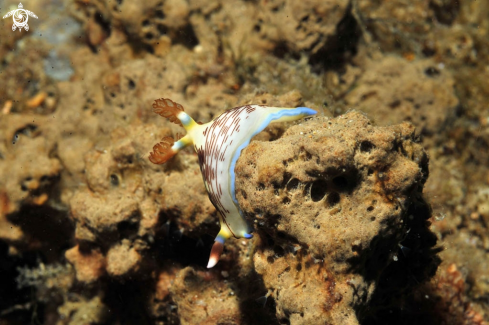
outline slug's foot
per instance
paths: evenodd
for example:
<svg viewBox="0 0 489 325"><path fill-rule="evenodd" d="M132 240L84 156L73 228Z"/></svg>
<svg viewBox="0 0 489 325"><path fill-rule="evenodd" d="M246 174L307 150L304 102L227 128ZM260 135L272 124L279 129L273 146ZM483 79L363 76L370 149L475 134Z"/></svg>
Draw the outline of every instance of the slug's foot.
<svg viewBox="0 0 489 325"><path fill-rule="evenodd" d="M223 243L222 243L219 241L215 241L215 242L211 250L211 251L207 268L211 268L215 266L219 260L221 255L223 251Z"/></svg>
<svg viewBox="0 0 489 325"><path fill-rule="evenodd" d="M174 156L176 153L172 148L172 147L174 143L174 139L171 137L164 137L161 141L160 143L156 144L153 148L153 152L150 153L149 159L152 163L157 164L162 164L164 163Z"/></svg>
<svg viewBox="0 0 489 325"><path fill-rule="evenodd" d="M153 111L161 116L167 118L171 122L183 126L182 123L178 117L177 118L178 114L184 111L183 106L177 103L176 103L169 99L165 98L161 98L156 100L153 104Z"/></svg>

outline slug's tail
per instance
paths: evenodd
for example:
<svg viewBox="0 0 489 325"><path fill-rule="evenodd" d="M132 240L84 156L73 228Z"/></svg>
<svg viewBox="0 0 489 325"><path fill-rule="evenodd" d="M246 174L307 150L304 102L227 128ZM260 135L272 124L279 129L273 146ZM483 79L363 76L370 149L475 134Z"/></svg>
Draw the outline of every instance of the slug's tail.
<svg viewBox="0 0 489 325"><path fill-rule="evenodd" d="M231 232L227 229L227 227L223 225L222 221L222 217L220 215L221 227L220 231L218 234L215 239L215 241L212 247L208 263L207 268L211 268L215 266L218 262L223 251L224 244L225 240L231 237L232 236Z"/></svg>
<svg viewBox="0 0 489 325"><path fill-rule="evenodd" d="M223 251L224 243L216 240L212 247L208 263L207 268L211 268L215 266L218 262Z"/></svg>
<svg viewBox="0 0 489 325"><path fill-rule="evenodd" d="M211 251L208 263L207 268L211 268L215 266L218 262L223 251L224 244L225 240L233 236L232 232L231 232L226 224L222 222L222 217L220 217L221 228L220 231L216 237L213 245ZM245 232L245 233L240 236L248 239L252 238L252 235Z"/></svg>

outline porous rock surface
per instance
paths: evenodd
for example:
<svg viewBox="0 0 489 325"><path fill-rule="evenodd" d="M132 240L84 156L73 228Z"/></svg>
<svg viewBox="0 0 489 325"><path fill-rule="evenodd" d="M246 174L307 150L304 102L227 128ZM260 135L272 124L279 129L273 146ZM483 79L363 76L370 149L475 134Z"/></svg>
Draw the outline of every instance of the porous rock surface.
<svg viewBox="0 0 489 325"><path fill-rule="evenodd" d="M1 20L0 58L0 322L4 324L137 324L222 323L267 324L312 323L321 317L332 323L481 324L488 320L487 237L489 186L489 74L488 1L322 1L170 0L137 2L108 0L57 2L42 0L23 5L41 18L29 20L30 32L11 32L12 19ZM409 120L422 136L403 138L392 131L392 147L352 139L351 131L364 140L368 130L383 136L393 130L411 130L406 124L389 128L340 129L345 120L314 118L284 133L291 124L275 124L257 136L242 158L262 166L259 172L249 168L250 178L239 179L245 192L237 194L256 230L254 240L228 240L219 264L212 270L205 269L210 247L219 228L215 209L207 198L195 154L188 148L162 167L147 163L148 151L161 138L183 131L151 111L151 102L164 96L181 103L196 121L208 122L224 110L247 103L286 107L309 106L328 116L338 116L353 108L365 112L374 125L389 126ZM421 199L419 192L427 167L406 156L424 146L430 159L430 174ZM344 149L333 154L317 149L313 144L318 134L329 127L338 131L323 137L326 148ZM436 265L435 240L429 230L436 234L443 261L433 279L426 281ZM300 137L303 147L330 161L319 160L293 144L290 137ZM19 2L4 0L1 12L16 9ZM433 210L430 229L425 222L432 212L422 198L429 202ZM365 123L354 112L351 124ZM374 165L370 175L357 167ZM274 150L274 155L256 152L257 148ZM377 157L379 161L360 162L360 158ZM390 214L396 203L403 209ZM351 159L337 162L335 156ZM323 170L328 163L336 168Z"/></svg>
<svg viewBox="0 0 489 325"><path fill-rule="evenodd" d="M195 322L208 325L215 324L241 324L241 317L239 309L239 301L233 291L227 283L213 276L207 275L203 272L198 272L189 267L181 270L177 274L171 288L172 295L179 298L173 299L178 307L181 324L195 324Z"/></svg>
<svg viewBox="0 0 489 325"><path fill-rule="evenodd" d="M215 223L211 216L215 209L207 199L207 195L201 183L201 178L196 161L196 157L184 153L173 163L192 164L192 170L173 170L171 175L161 171L161 167L151 164L145 157L146 148L169 132L168 128L158 129L152 127L140 126L130 129L130 137L124 137L125 129L115 129L112 135L112 144L102 148L95 148L87 153L85 157L87 187L79 191L70 199L71 215L76 224L75 239L80 245L66 252L66 256L76 267L78 280L92 283L105 273L117 277L128 275L138 271L142 262L142 252L148 249L151 242L161 235L162 223L173 221L182 231L203 232L202 224ZM88 261L95 263L92 268L95 272L86 272ZM189 203L191 197L202 204ZM186 179L186 185L182 186L181 179ZM173 168L170 162L164 169ZM106 257L101 257L101 251L105 252Z"/></svg>
<svg viewBox="0 0 489 325"><path fill-rule="evenodd" d="M287 47L294 51L307 50L314 53L325 45L329 37L334 34L337 25L344 15L347 7L347 2L340 2L326 1L322 2L312 1L299 1L276 0L274 1L260 1L258 9L258 23L254 29L259 31L261 36L278 44L285 43Z"/></svg>
<svg viewBox="0 0 489 325"><path fill-rule="evenodd" d="M410 63L406 60L392 56L369 61L365 73L358 78L356 87L349 92L345 99L346 103L367 113L380 125L390 125L404 121L410 121L418 127L421 133L431 135L442 130L450 120L454 119L459 101L453 92L455 81L450 72L440 67L433 60L420 60Z"/></svg>
<svg viewBox="0 0 489 325"><path fill-rule="evenodd" d="M437 265L437 259L428 253L435 243L434 237L427 232L429 213L421 198L421 193L428 174L428 157L416 140L414 127L409 123L388 127L374 127L366 116L354 111L333 119L317 117L289 128L280 139L270 142L252 142L243 152L236 165L237 197L242 208L254 223L259 237L254 257L255 271L262 275L264 283L275 301L279 319L295 324L317 324L318 318L333 324L355 324L365 316L356 309L371 300L377 289L374 279L379 280L384 271L406 258L399 249L409 236L419 236L423 238L409 258L422 258L426 263L419 272L425 277L432 275ZM408 279L396 279L410 285Z"/></svg>

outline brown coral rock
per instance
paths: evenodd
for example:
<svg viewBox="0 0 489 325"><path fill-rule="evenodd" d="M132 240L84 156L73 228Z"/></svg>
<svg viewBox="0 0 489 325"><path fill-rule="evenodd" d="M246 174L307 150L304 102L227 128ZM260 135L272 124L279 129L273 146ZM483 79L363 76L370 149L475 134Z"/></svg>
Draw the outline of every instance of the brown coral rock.
<svg viewBox="0 0 489 325"><path fill-rule="evenodd" d="M360 19L364 22L368 32L372 33L383 49L392 51L397 50L400 46L403 51L412 50L414 44L420 44L426 35L431 34L434 28L435 14L431 7L432 2L416 0L408 3L399 0L384 2L380 2L369 0L360 0L355 3L355 8Z"/></svg>
<svg viewBox="0 0 489 325"><path fill-rule="evenodd" d="M101 297L97 296L89 300L83 298L76 301L68 301L58 308L58 313L63 316L56 324L61 325L69 324L74 325L99 324L105 322L108 317L109 311L107 307L102 301Z"/></svg>
<svg viewBox="0 0 489 325"><path fill-rule="evenodd" d="M155 285L154 290L151 294L148 300L150 302L150 311L153 317L157 318L161 318L163 317L168 320L167 324L168 323L178 322L178 318L177 311L173 302L171 298L171 294L170 290L175 279L176 273L180 268L180 266L173 266L173 267L162 270L157 274L155 274Z"/></svg>
<svg viewBox="0 0 489 325"><path fill-rule="evenodd" d="M181 324L204 324L208 325L221 324L241 324L241 318L238 299L231 288L226 283L210 274L195 271L192 267L187 267L178 272L172 287L171 292L174 300L178 307L178 312Z"/></svg>
<svg viewBox="0 0 489 325"><path fill-rule="evenodd" d="M277 306L277 319L289 319L291 324L317 324L318 313L321 318L329 314L336 324L356 324L357 320L351 307L346 307L341 303L344 295L348 296L350 288L347 282L337 283L334 276L329 275L323 261L310 259L300 259L292 254L287 254L279 258L281 256L272 250L259 250L254 257L256 271L263 275L263 280L272 291L273 298L280 303Z"/></svg>
<svg viewBox="0 0 489 325"><path fill-rule="evenodd" d="M87 186L77 190L70 200L70 215L75 225L75 239L92 247L97 247L103 254L107 264L107 275L114 277L122 277L127 274L136 274L143 263L143 251L147 250L155 240L167 240L169 236L169 224L175 225L179 235L192 233L195 237L201 235L216 227L215 209L209 201L202 181L195 154L182 153L163 166L152 165L147 158L149 149L161 136L169 135L170 129L140 124L112 130L111 139L97 145L85 155L85 177ZM74 264L77 272L80 265Z"/></svg>
<svg viewBox="0 0 489 325"><path fill-rule="evenodd" d="M337 25L344 15L346 11L348 3L343 1L299 1L276 0L272 1L259 1L258 22L257 27L263 37L277 43L284 42L292 51L309 50L313 53L325 45L328 37L334 34Z"/></svg>
<svg viewBox="0 0 489 325"><path fill-rule="evenodd" d="M187 27L189 11L187 1L179 0L160 1L154 0L139 3L131 2L122 2L113 4L109 1L101 1L97 0L92 2L88 5L81 6L77 10L82 9L87 17L91 19L86 19L85 23L89 39L93 45L98 45L97 40L103 40L103 30L97 32L91 22L95 16L99 22L109 21L116 27L123 26L126 33L140 42L149 46L153 46L160 42L171 42L171 39L177 39L182 29ZM78 14L83 21L82 15Z"/></svg>
<svg viewBox="0 0 489 325"><path fill-rule="evenodd" d="M127 273L136 271L142 259L141 255L139 253L135 247L131 247L131 242L128 240L123 240L122 243L116 245L110 249L107 255L107 271L110 275L115 276L121 276Z"/></svg>
<svg viewBox="0 0 489 325"><path fill-rule="evenodd" d="M78 281L85 282L89 283L95 281L104 273L105 269L105 259L100 250L96 249L92 250L89 252L81 252L79 246L76 246L66 251L65 255L69 262L75 266L77 279Z"/></svg>
<svg viewBox="0 0 489 325"><path fill-rule="evenodd" d="M467 288L467 284L463 275L460 271L456 264L453 263L447 266L440 267L439 271L433 281L432 285L436 286L436 291L439 296L435 308L439 309L441 315L444 315L447 324L468 324L472 325L487 324L484 320L484 311L480 311L477 305L470 303L463 293Z"/></svg>
<svg viewBox="0 0 489 325"><path fill-rule="evenodd" d="M19 115L10 115L0 120L0 128L3 132L0 135L0 140L7 145L2 155L4 159L0 159L0 186L7 193L10 203L6 213L11 213L17 209L23 203L41 203L42 201L38 201L43 194L50 194L50 190L62 171L62 166L59 160L50 155L54 147L53 142L44 135L48 132L45 122L45 119L32 115L23 116ZM23 164L18 164L17 161L24 161L29 163ZM41 122L34 123L33 120L36 119ZM40 130L38 124L44 124Z"/></svg>
<svg viewBox="0 0 489 325"><path fill-rule="evenodd" d="M254 259L257 272L261 274L277 305L277 316L288 320L292 324L315 324L318 317L332 323L357 323L356 306L370 301L377 285L384 286L376 281L384 269L404 263L399 248L411 231L422 237L431 238L425 221L430 215L420 196L428 171L428 158L421 146L415 142L415 128L409 123L388 127L374 127L364 115L354 111L334 119L319 117L289 128L281 139L271 142L253 142L244 151L236 165L237 198L247 216L256 216L254 221L261 238ZM425 269L419 271L426 278L436 267L436 259L428 257ZM409 244L413 250L423 243L424 239ZM426 244L427 252L435 243L430 242Z"/></svg>
<svg viewBox="0 0 489 325"><path fill-rule="evenodd" d="M455 110L459 102L454 93L454 87L455 81L449 72L441 68L431 60L421 60L410 63L402 58L386 57L377 61L372 61L368 64L367 71L357 81L358 86L346 95L346 103L364 111L373 117L379 125L390 125L404 121L410 121L424 133L431 134L438 132L443 129L444 123L455 116Z"/></svg>

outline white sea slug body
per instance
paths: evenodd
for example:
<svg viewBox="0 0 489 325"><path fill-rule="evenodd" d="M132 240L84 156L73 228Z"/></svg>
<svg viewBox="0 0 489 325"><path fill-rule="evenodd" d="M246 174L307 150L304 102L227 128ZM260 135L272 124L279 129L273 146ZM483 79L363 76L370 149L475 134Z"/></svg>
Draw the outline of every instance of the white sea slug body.
<svg viewBox="0 0 489 325"><path fill-rule="evenodd" d="M149 157L150 161L156 164L163 164L180 150L187 146L193 145L198 155L200 167L209 198L219 213L221 228L212 248L207 268L213 267L218 261L223 249L224 241L230 237L243 238L251 238L251 228L246 221L237 201L235 193L235 166L241 152L249 143L252 137L261 131L272 122L279 122L297 120L307 116L314 115L316 111L306 107L290 108L260 106L262 105L247 105L234 108L224 112L211 122L203 124L199 124L183 111L183 107L169 99L162 98L155 101L153 107L155 112L184 127L188 134L176 142L170 137L163 138L160 143L155 145Z"/></svg>

